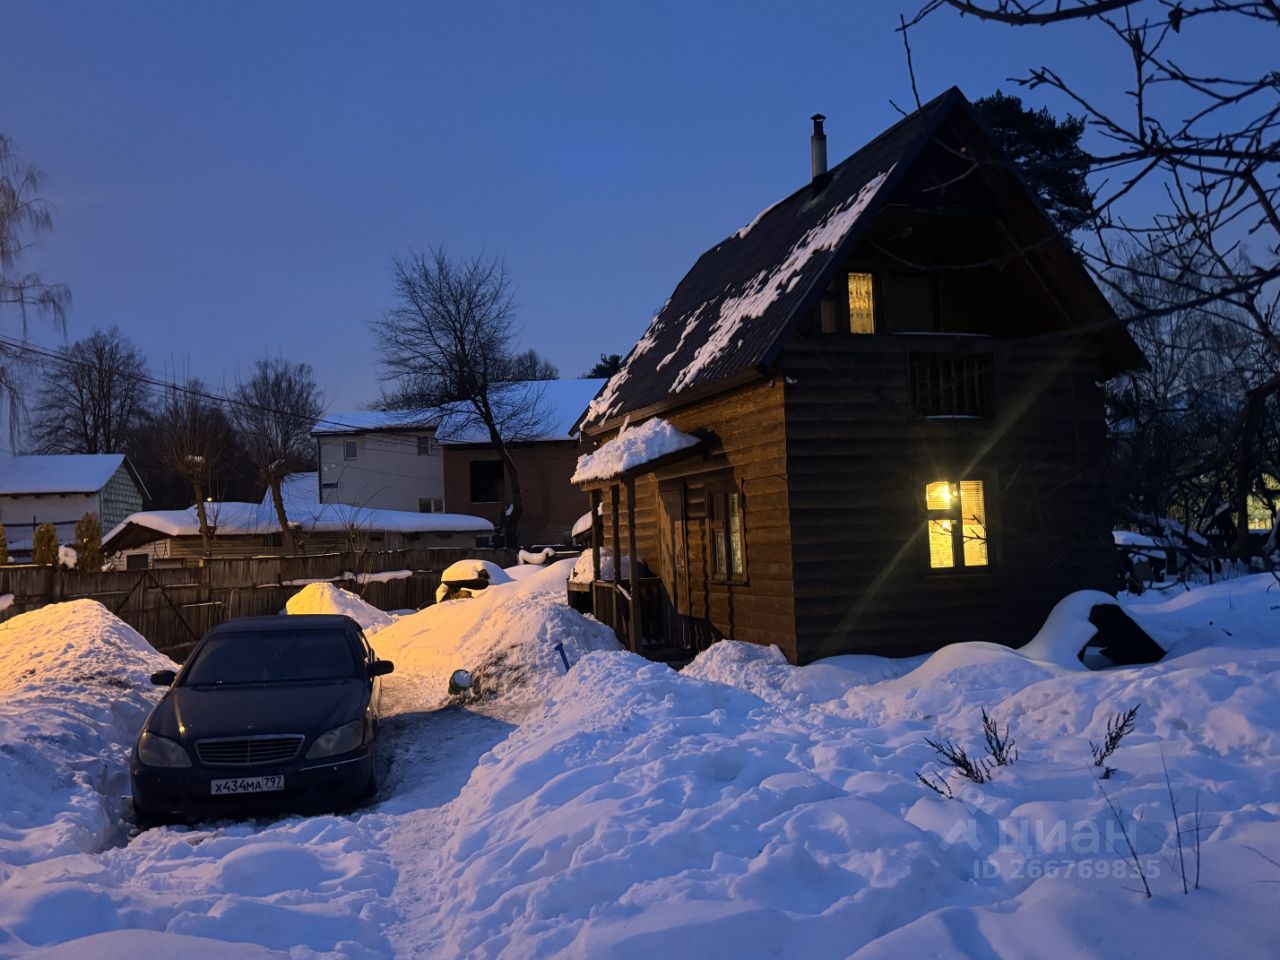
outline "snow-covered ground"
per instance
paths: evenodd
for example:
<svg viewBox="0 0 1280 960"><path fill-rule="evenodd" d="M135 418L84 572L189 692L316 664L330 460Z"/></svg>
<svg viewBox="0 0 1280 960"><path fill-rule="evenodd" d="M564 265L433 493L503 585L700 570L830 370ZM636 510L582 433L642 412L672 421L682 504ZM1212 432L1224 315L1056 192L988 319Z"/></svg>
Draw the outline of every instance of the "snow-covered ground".
<svg viewBox="0 0 1280 960"><path fill-rule="evenodd" d="M988 644L963 644L905 662L850 655L795 669L772 650L722 642L681 673L612 648L608 631L563 604L571 560L397 620L373 637L378 653L398 663L388 682L383 788L375 805L355 814L151 830L131 838L113 825L129 739L154 696L145 674L165 663L101 607L81 602L23 615L0 628L0 867L0 955L246 957L601 957L1268 957L1277 955L1280 919L1272 908L1280 881L1280 587L1266 574L1163 597L1149 593L1124 605L1172 653L1158 665L1090 672L1064 653L1076 640L1087 605L1068 601L1028 653ZM983 708L1017 739L1017 760L978 785L949 774L950 801L919 783L916 772L946 777L924 737L945 738L981 756ZM1090 756L1112 716L1137 704L1136 728L1107 760L1107 780ZM450 703L446 676L460 666L491 680L478 701ZM1200 889L1183 894L1166 767L1179 815L1189 882L1195 883L1198 809ZM1117 808L1154 895L1148 900L1108 801ZM574 664L566 676L556 643Z"/></svg>

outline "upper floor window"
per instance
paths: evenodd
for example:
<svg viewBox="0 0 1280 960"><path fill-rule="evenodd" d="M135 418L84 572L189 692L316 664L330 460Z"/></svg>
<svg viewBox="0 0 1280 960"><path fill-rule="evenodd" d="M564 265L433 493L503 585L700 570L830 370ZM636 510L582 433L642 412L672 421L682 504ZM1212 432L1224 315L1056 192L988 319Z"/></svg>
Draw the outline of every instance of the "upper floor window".
<svg viewBox="0 0 1280 960"><path fill-rule="evenodd" d="M875 320L876 309L873 274L864 272L851 272L846 275L843 296L834 282L820 302L819 316L821 333L849 332L859 334L870 334L876 331Z"/></svg>
<svg viewBox="0 0 1280 960"><path fill-rule="evenodd" d="M994 357L990 354L964 354L960 355L911 353L909 357L909 391L913 412L923 417L990 417L993 411L993 377Z"/></svg>
<svg viewBox="0 0 1280 960"><path fill-rule="evenodd" d="M345 460L356 460L358 457L358 441L350 440L343 443L343 454Z"/></svg>
<svg viewBox="0 0 1280 960"><path fill-rule="evenodd" d="M428 436L417 436L417 455L421 456L434 455L439 454L439 445L436 438Z"/></svg>
<svg viewBox="0 0 1280 960"><path fill-rule="evenodd" d="M504 468L501 460L473 460L469 462L470 480L470 502L475 503L498 503L504 499Z"/></svg>
<svg viewBox="0 0 1280 960"><path fill-rule="evenodd" d="M935 570L986 567L989 563L987 518L984 484L981 480L954 481L940 480L926 484L925 494L930 567Z"/></svg>

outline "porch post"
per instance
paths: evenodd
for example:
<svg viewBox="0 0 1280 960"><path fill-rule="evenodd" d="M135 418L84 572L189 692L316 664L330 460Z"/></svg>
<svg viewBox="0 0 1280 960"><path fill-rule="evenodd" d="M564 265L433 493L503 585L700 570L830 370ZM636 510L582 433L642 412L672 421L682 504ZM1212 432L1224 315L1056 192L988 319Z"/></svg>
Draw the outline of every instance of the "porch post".
<svg viewBox="0 0 1280 960"><path fill-rule="evenodd" d="M640 601L638 589L638 569L636 537L635 499L635 478L630 476L626 483L628 511L628 547L630 596L629 600L630 612L630 647L633 652L639 652L642 645L642 635L640 617Z"/></svg>
<svg viewBox="0 0 1280 960"><path fill-rule="evenodd" d="M591 519L593 566L593 582L600 580L600 552L603 533L603 525L600 515L600 507L602 500L601 490L597 489L592 489L589 494Z"/></svg>
<svg viewBox="0 0 1280 960"><path fill-rule="evenodd" d="M612 555L613 565L612 588L612 626L617 633L620 622L620 615L618 587L621 581L620 507L620 487L616 483L611 486L611 495ZM629 631L627 641L629 646Z"/></svg>

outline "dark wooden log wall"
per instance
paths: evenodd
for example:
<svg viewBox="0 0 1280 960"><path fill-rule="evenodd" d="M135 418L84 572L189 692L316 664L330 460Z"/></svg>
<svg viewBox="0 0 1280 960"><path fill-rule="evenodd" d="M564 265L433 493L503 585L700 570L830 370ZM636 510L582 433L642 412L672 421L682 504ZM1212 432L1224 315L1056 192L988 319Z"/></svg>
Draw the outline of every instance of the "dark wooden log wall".
<svg viewBox="0 0 1280 960"><path fill-rule="evenodd" d="M1108 589L1114 576L1104 481L1105 441L1099 349L1080 340L910 336L810 336L797 338L784 352L787 462L799 662L850 651L902 656L928 651L953 641L982 640L1017 646L1030 639L1056 601L1078 588ZM912 414L908 386L908 352L994 352L995 416L988 420L926 420ZM923 502L925 482L984 479L991 552L991 566L961 573L929 570Z"/></svg>

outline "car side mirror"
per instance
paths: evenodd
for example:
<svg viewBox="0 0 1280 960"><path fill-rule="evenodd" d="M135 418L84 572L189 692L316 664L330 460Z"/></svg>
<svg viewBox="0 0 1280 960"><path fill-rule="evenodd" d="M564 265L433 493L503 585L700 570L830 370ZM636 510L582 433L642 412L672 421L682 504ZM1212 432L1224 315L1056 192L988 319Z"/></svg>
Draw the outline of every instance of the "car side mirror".
<svg viewBox="0 0 1280 960"><path fill-rule="evenodd" d="M150 680L153 685L158 686L172 686L176 678L176 671L172 670L161 670L151 674Z"/></svg>
<svg viewBox="0 0 1280 960"><path fill-rule="evenodd" d="M375 660L375 661L369 665L368 672L370 677L376 677L391 674L394 670L394 663L390 660Z"/></svg>

